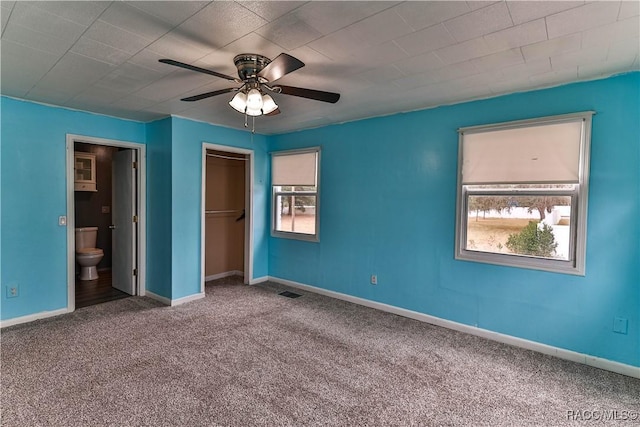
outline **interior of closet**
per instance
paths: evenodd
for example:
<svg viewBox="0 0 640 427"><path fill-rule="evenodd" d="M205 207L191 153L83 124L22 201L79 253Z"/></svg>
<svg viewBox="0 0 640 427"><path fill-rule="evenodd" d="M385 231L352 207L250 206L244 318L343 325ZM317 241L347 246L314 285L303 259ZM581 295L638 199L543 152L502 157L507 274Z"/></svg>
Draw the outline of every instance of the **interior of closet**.
<svg viewBox="0 0 640 427"><path fill-rule="evenodd" d="M205 212L205 279L209 280L232 275L243 275L244 268L245 215L247 155L211 150L207 150L206 169Z"/></svg>

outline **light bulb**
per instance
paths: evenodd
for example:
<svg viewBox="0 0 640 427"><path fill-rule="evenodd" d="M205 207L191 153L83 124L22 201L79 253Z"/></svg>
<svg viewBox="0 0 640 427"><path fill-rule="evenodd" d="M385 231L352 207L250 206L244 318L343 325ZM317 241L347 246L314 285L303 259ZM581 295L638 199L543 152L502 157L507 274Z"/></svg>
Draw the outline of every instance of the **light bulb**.
<svg viewBox="0 0 640 427"><path fill-rule="evenodd" d="M262 95L258 89L254 88L249 91L247 95L247 101L246 99L247 109L258 110L262 109L263 102Z"/></svg>
<svg viewBox="0 0 640 427"><path fill-rule="evenodd" d="M247 95L243 92L238 92L232 99L229 103L229 105L237 111L244 114L247 104Z"/></svg>
<svg viewBox="0 0 640 427"><path fill-rule="evenodd" d="M247 107L246 112L247 115L250 116L258 116L262 115L262 110L260 109L255 109Z"/></svg>
<svg viewBox="0 0 640 427"><path fill-rule="evenodd" d="M278 107L270 95L264 95L262 99L263 100L263 104L262 109L263 114L268 114L276 110Z"/></svg>

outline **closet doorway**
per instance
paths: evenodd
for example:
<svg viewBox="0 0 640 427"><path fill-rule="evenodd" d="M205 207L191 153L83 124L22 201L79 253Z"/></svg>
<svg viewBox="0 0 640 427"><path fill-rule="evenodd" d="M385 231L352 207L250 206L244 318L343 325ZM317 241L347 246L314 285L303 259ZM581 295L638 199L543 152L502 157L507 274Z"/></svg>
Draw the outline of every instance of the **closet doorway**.
<svg viewBox="0 0 640 427"><path fill-rule="evenodd" d="M202 293L206 282L230 276L241 276L245 284L249 284L251 278L252 252L251 248L252 234L251 220L252 168L253 160L252 151L204 143L203 147L202 254Z"/></svg>

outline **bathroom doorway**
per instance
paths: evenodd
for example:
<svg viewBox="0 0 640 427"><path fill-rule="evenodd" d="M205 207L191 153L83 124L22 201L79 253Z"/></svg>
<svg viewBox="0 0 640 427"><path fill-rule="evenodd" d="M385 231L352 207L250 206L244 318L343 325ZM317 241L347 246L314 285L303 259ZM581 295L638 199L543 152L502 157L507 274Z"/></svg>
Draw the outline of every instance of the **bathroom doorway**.
<svg viewBox="0 0 640 427"><path fill-rule="evenodd" d="M249 150L204 143L203 147L202 184L202 284L201 290L204 294L206 282L230 277L234 282L249 284L251 279L252 253L252 211L251 207L253 156L253 152Z"/></svg>
<svg viewBox="0 0 640 427"><path fill-rule="evenodd" d="M144 267L139 261L145 259L141 256L144 251L144 191L144 146L140 144L73 135L67 135L67 170L68 284L68 310L72 311L78 308L119 299L134 295L144 295Z"/></svg>

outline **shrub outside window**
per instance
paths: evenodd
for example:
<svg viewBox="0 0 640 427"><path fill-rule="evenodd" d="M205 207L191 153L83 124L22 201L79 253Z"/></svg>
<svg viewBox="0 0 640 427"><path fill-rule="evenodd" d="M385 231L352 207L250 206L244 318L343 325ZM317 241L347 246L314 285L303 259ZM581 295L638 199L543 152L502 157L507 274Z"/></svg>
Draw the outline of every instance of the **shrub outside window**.
<svg viewBox="0 0 640 427"><path fill-rule="evenodd" d="M312 241L318 241L319 221L318 211L319 203L318 191L319 183L318 175L320 159L320 150L317 146L309 149L276 152L272 153L272 236Z"/></svg>
<svg viewBox="0 0 640 427"><path fill-rule="evenodd" d="M459 129L459 153L456 230L456 259L583 275L585 270L587 205L590 137L592 111L565 115L491 125L468 127Z"/></svg>

